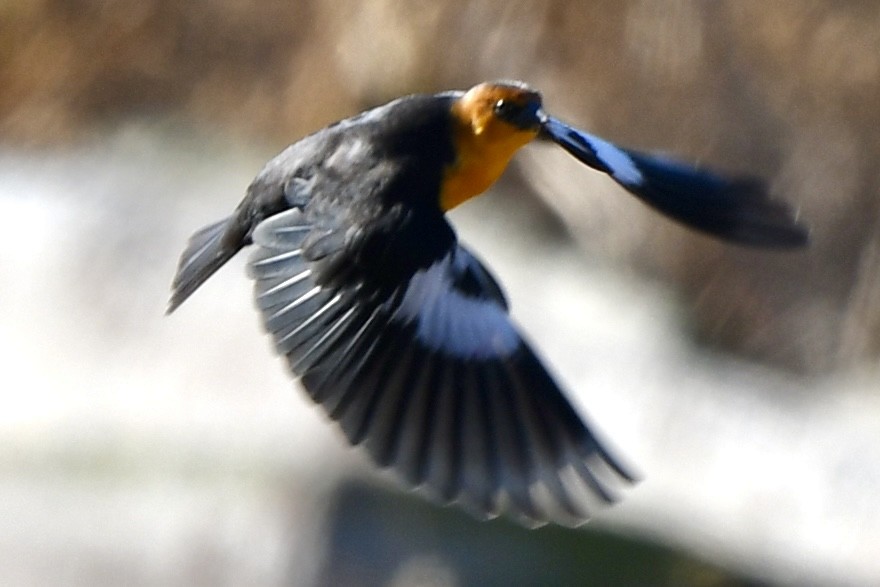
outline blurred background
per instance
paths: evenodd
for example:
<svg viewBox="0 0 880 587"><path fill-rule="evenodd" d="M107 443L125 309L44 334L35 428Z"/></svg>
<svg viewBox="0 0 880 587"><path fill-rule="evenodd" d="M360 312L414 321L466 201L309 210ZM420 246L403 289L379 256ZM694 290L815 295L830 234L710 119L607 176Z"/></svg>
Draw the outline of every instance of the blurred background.
<svg viewBox="0 0 880 587"><path fill-rule="evenodd" d="M874 2L653 1L331 1L13 0L0 3L0 451L0 583L6 585L507 585L511 584L802 585L880 585L880 190L880 4ZM373 471L293 383L259 328L241 258L229 264L172 317L162 316L178 255L192 231L229 213L263 162L305 133L402 94L460 88L493 78L521 78L541 90L550 113L628 147L659 151L726 171L759 175L812 226L813 245L803 252L766 252L729 246L671 224L556 148L528 147L492 193L453 213L460 236L491 266L507 289L515 317L604 436L641 471L644 480L584 528L528 531L502 520L482 524L401 491L387 476Z"/></svg>

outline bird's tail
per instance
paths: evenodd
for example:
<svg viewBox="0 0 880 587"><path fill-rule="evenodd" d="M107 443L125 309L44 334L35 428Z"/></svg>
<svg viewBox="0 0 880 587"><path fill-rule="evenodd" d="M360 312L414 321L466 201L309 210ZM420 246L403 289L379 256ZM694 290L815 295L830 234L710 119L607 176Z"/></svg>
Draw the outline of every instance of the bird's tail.
<svg viewBox="0 0 880 587"><path fill-rule="evenodd" d="M202 228L191 236L185 249L181 256L175 277L172 284L172 291L166 313L170 314L213 274L240 250L244 243L237 239L224 238L231 218L227 218Z"/></svg>

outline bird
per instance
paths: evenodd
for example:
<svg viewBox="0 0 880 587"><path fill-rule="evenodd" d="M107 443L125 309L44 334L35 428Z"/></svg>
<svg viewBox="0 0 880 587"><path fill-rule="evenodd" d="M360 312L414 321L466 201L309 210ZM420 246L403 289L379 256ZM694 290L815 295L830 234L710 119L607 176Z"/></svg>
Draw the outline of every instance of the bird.
<svg viewBox="0 0 880 587"><path fill-rule="evenodd" d="M444 504L454 503L482 520L505 515L532 528L551 522L575 527L587 521L601 504L612 503L640 477L611 450L585 415L578 411L510 315L507 296L484 263L459 240L445 213L492 187L519 149L533 142L554 143L586 165L604 174L652 208L691 228L740 245L785 249L807 245L809 232L788 204L772 198L763 182L749 177L728 176L661 156L624 148L574 127L546 113L540 92L520 81L503 80L478 84L469 89L405 96L330 125L295 142L265 164L232 214L193 233L180 258L167 311L171 313L244 246L254 248L246 269L254 284L255 305L276 349L312 400L337 424L351 445L361 445L377 467L392 469L403 483Z"/></svg>

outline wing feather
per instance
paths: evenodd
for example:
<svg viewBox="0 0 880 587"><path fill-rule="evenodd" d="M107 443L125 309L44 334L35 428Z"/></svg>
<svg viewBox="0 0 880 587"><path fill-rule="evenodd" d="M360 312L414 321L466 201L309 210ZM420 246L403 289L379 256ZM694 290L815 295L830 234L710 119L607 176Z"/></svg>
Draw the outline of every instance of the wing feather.
<svg viewBox="0 0 880 587"><path fill-rule="evenodd" d="M526 524L537 525L552 519L570 524L586 520L588 509L574 498L583 494L611 499L597 468L617 473L618 483L632 479L594 437L509 319L506 299L496 281L471 253L453 241L441 254L419 260L417 247L409 252L408 273L394 282L371 283L357 267L346 267L339 251L323 248L319 261L309 254L310 222L301 210L290 210L264 220L253 234L258 248L248 269L254 279L257 305L277 347L310 395L342 429L350 443L363 446L378 465L394 469L407 483L444 502L456 502L480 517L494 517L505 508ZM343 247L346 239L327 233L326 223L320 230L320 243ZM323 267L333 267L333 280L322 279ZM385 251L382 262L396 258ZM375 263L378 259L362 257L363 262Z"/></svg>
<svg viewBox="0 0 880 587"><path fill-rule="evenodd" d="M799 222L798 213L783 202L774 200L764 182L748 177L727 177L706 169L694 167L672 159L622 148L596 136L572 127L552 117L547 117L542 127L542 136L556 143L581 162L608 175L622 187L650 206L674 220L719 238L749 246L773 248L793 248L805 246L809 241L809 229Z"/></svg>

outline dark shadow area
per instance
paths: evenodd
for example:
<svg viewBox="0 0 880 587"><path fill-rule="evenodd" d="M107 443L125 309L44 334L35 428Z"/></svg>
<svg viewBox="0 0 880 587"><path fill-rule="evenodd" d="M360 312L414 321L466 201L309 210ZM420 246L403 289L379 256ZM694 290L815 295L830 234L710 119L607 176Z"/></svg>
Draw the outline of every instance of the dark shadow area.
<svg viewBox="0 0 880 587"><path fill-rule="evenodd" d="M323 587L374 585L475 585L483 586L536 585L573 586L596 585L756 586L764 584L741 577L663 546L607 532L592 524L575 530L552 526L530 530L503 519L481 523L454 509L438 507L414 496L399 493L352 480L338 488L328 518L328 547L316 582Z"/></svg>

